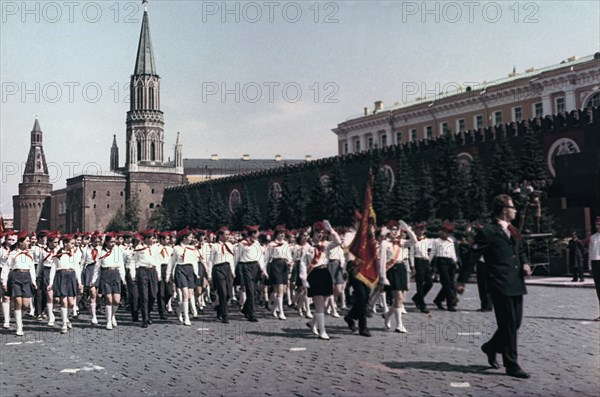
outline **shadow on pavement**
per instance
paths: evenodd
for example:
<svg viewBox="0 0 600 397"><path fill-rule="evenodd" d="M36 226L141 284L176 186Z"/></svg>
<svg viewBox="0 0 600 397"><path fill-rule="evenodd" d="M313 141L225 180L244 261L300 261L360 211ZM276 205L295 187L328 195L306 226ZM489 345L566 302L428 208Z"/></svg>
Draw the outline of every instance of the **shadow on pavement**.
<svg viewBox="0 0 600 397"><path fill-rule="evenodd" d="M442 372L448 372L471 373L489 375L498 375L505 376L503 372L489 372L492 368L488 366L478 365L461 365L444 362L416 361L410 361L406 362L385 362L381 363L391 369L406 369L410 368L415 369L423 369Z"/></svg>

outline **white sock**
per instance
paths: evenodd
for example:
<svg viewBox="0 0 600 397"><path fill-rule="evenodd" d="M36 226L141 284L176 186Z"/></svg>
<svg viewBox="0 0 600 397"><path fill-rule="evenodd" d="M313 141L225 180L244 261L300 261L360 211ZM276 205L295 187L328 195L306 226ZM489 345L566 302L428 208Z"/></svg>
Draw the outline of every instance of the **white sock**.
<svg viewBox="0 0 600 397"><path fill-rule="evenodd" d="M116 304L114 306L113 304L112 313L112 317L115 318L116 318L116 313L119 306L120 305Z"/></svg>
<svg viewBox="0 0 600 397"><path fill-rule="evenodd" d="M283 296L279 295L277 298L277 301L279 310L279 314L280 316L283 315Z"/></svg>
<svg viewBox="0 0 600 397"><path fill-rule="evenodd" d="M393 311L394 317L396 321L396 328L401 327L402 324L401 319L402 313L400 308L393 308Z"/></svg>
<svg viewBox="0 0 600 397"><path fill-rule="evenodd" d="M52 320L54 319L53 308L53 303L47 303L47 307L48 317L51 321Z"/></svg>
<svg viewBox="0 0 600 397"><path fill-rule="evenodd" d="M189 304L191 307L192 314L195 316L197 316L197 311L194 298L192 297L190 297L189 300Z"/></svg>
<svg viewBox="0 0 600 397"><path fill-rule="evenodd" d="M66 325L68 321L68 308L61 307L61 318L62 316L63 325Z"/></svg>
<svg viewBox="0 0 600 397"><path fill-rule="evenodd" d="M315 313L314 316L315 320L316 320L318 332L321 334L325 332L325 322L324 313Z"/></svg>
<svg viewBox="0 0 600 397"><path fill-rule="evenodd" d="M92 317L92 319L96 319L96 303L90 303L90 309Z"/></svg>
<svg viewBox="0 0 600 397"><path fill-rule="evenodd" d="M183 306L184 321L187 322L189 322L189 300L185 300L187 301L184 301L182 306Z"/></svg>
<svg viewBox="0 0 600 397"><path fill-rule="evenodd" d="M381 295L381 300L384 313L385 312L387 312L389 310L386 299L386 296L383 292Z"/></svg>
<svg viewBox="0 0 600 397"><path fill-rule="evenodd" d="M239 300L240 306L243 306L245 303L247 299L247 295L244 289L240 291L240 296Z"/></svg>
<svg viewBox="0 0 600 397"><path fill-rule="evenodd" d="M113 318L112 310L113 306L111 305L106 305L105 308L105 312L107 320L107 324L108 323L112 324L112 316Z"/></svg>
<svg viewBox="0 0 600 397"><path fill-rule="evenodd" d="M9 324L10 322L10 302L2 302L2 307L4 319L4 324Z"/></svg>
<svg viewBox="0 0 600 397"><path fill-rule="evenodd" d="M290 305L292 304L291 289L289 287L286 289L286 293L287 301L288 305Z"/></svg>
<svg viewBox="0 0 600 397"><path fill-rule="evenodd" d="M15 308L14 312L16 325L18 329L22 329L23 325L22 320L22 310L16 310Z"/></svg>

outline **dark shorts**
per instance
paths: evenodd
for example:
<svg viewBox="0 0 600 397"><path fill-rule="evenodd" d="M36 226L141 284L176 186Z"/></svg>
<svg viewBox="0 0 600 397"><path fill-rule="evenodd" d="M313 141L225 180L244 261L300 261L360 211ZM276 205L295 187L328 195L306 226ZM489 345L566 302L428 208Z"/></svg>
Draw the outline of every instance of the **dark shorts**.
<svg viewBox="0 0 600 397"><path fill-rule="evenodd" d="M95 265L93 264L89 264L84 267L82 271L82 283L85 287L89 287L92 286L98 288L99 286L99 280L98 278L94 284L95 285L91 285L93 278Z"/></svg>
<svg viewBox="0 0 600 397"><path fill-rule="evenodd" d="M340 260L330 260L328 263L327 267L330 273L331 273L332 279L334 284L344 284L345 281L343 277L343 271Z"/></svg>
<svg viewBox="0 0 600 397"><path fill-rule="evenodd" d="M121 294L121 280L119 270L118 268L101 268L100 280L99 285L101 295Z"/></svg>
<svg viewBox="0 0 600 397"><path fill-rule="evenodd" d="M282 259L275 259L270 262L268 270L269 280L272 285L286 285L288 281L288 264L286 260Z"/></svg>
<svg viewBox="0 0 600 397"><path fill-rule="evenodd" d="M406 263L402 262L394 264L386 273L386 276L390 284L390 285L385 287L386 291L408 291L408 275Z"/></svg>
<svg viewBox="0 0 600 397"><path fill-rule="evenodd" d="M198 275L195 279L195 286L198 287L203 287L204 283L204 281L207 277L207 274L206 269L203 263L199 261L198 266Z"/></svg>
<svg viewBox="0 0 600 397"><path fill-rule="evenodd" d="M320 296L329 296L333 295L333 282L330 271L326 267L321 267L311 271L308 275L307 282L309 283L308 294L309 297Z"/></svg>
<svg viewBox="0 0 600 397"><path fill-rule="evenodd" d="M73 297L77 296L78 288L77 280L75 271L60 270L56 272L53 283L53 291L54 297Z"/></svg>
<svg viewBox="0 0 600 397"><path fill-rule="evenodd" d="M186 264L182 265L176 265L175 276L175 283L177 288L186 288L195 289L195 275L193 271L193 267L192 264Z"/></svg>
<svg viewBox="0 0 600 397"><path fill-rule="evenodd" d="M7 289L8 287L7 295L13 298L18 297L31 298L33 295L33 289L31 277L30 272L10 271L7 282Z"/></svg>

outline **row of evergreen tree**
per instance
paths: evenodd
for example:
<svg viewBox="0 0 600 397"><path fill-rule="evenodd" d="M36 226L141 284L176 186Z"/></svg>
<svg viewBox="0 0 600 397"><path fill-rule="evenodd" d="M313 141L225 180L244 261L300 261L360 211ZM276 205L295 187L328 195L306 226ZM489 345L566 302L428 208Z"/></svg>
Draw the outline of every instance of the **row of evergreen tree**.
<svg viewBox="0 0 600 397"><path fill-rule="evenodd" d="M484 222L489 216L489 204L494 196L500 193L512 193L511 188L523 180L538 181L548 178L547 168L542 155L540 134L530 130L523 138L518 159L508 139L496 140L493 145L491 159L484 163L477 153L473 154L473 161L467 166L458 162L454 140L442 138L436 146L435 162L415 161L411 156L404 153L398 154L393 186L384 168L380 152L375 150L370 158L370 168L376 171L373 192L373 204L379 223L383 223L390 219L402 219L408 222L443 220L455 221L460 220ZM162 229L179 229L187 226L214 230L226 224L235 229L240 229L249 224L259 224L266 228L272 228L276 225L283 224L290 228L299 228L321 219L329 219L334 225L345 226L352 224L355 210L360 209L364 187L360 187L351 182L342 158L338 158L328 170L315 170L313 175L307 176L304 172L284 171L281 190L277 191L272 188L267 192L266 206L261 209L256 196L260 191L249 188L250 180L242 185L241 200L233 209L229 207L228 198L219 193L212 183L185 189L177 204L165 202L155 211L150 221L150 226ZM327 173L328 178L324 184L322 172ZM128 223L127 228L136 229ZM131 212L129 207L124 213Z"/></svg>

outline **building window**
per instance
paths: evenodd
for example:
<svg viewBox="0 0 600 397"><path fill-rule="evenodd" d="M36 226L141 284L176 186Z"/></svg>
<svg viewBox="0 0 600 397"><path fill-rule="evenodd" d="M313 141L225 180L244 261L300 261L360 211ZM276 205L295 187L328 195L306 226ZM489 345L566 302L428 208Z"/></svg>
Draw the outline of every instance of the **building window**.
<svg viewBox="0 0 600 397"><path fill-rule="evenodd" d="M534 106L534 111L535 117L539 117L539 118L543 117L543 104L541 103L536 103Z"/></svg>
<svg viewBox="0 0 600 397"><path fill-rule="evenodd" d="M447 122L443 122L441 125L442 134L445 135L449 134L450 132L450 130Z"/></svg>
<svg viewBox="0 0 600 397"><path fill-rule="evenodd" d="M463 119L459 119L457 125L457 129L460 133L461 132L465 131L465 120Z"/></svg>
<svg viewBox="0 0 600 397"><path fill-rule="evenodd" d="M152 82L149 87L149 108L150 110L154 110L154 88L152 84Z"/></svg>
<svg viewBox="0 0 600 397"><path fill-rule="evenodd" d="M396 144L401 144L402 139L402 135L401 132L397 132L396 135Z"/></svg>
<svg viewBox="0 0 600 397"><path fill-rule="evenodd" d="M513 121L517 122L521 122L522 120L522 108L520 107L517 107L513 108Z"/></svg>
<svg viewBox="0 0 600 397"><path fill-rule="evenodd" d="M417 129L411 129L410 136L411 141L416 141L417 139Z"/></svg>
<svg viewBox="0 0 600 397"><path fill-rule="evenodd" d="M371 136L369 136L367 140L367 149L369 150L373 149L373 137Z"/></svg>
<svg viewBox="0 0 600 397"><path fill-rule="evenodd" d="M565 113L565 98L563 97L558 97L560 98L556 98L556 113Z"/></svg>
<svg viewBox="0 0 600 397"><path fill-rule="evenodd" d="M503 120L502 119L502 113L501 111L498 111L494 112L494 122L497 126L501 124L502 124Z"/></svg>
<svg viewBox="0 0 600 397"><path fill-rule="evenodd" d="M122 190L120 193L121 198L122 196L123 198L124 193Z"/></svg>
<svg viewBox="0 0 600 397"><path fill-rule="evenodd" d="M597 93L591 97L587 102L585 107L596 107L600 106L600 93Z"/></svg>
<svg viewBox="0 0 600 397"><path fill-rule="evenodd" d="M150 209L153 209L154 207L154 203L150 203L149 206Z"/></svg>
<svg viewBox="0 0 600 397"><path fill-rule="evenodd" d="M387 146L387 135L385 134L381 136L381 146L383 147Z"/></svg>
<svg viewBox="0 0 600 397"><path fill-rule="evenodd" d="M107 191L106 194L109 198L110 196L110 191Z"/></svg>
<svg viewBox="0 0 600 397"><path fill-rule="evenodd" d="M361 148L360 147L360 140L357 139L355 142L355 151L356 153L360 152Z"/></svg>
<svg viewBox="0 0 600 397"><path fill-rule="evenodd" d="M156 160L155 151L155 144L153 141L150 146L150 159L151 161L155 161Z"/></svg>
<svg viewBox="0 0 600 397"><path fill-rule="evenodd" d="M425 129L425 139L431 139L433 135L432 126L426 126Z"/></svg>
<svg viewBox="0 0 600 397"><path fill-rule="evenodd" d="M155 193L155 189L151 189L151 193L154 194Z"/></svg>
<svg viewBox="0 0 600 397"><path fill-rule="evenodd" d="M96 197L96 191L93 191L92 195L92 199L95 199Z"/></svg>
<svg viewBox="0 0 600 397"><path fill-rule="evenodd" d="M480 129L483 128L483 117L482 115L479 115L475 116L475 127L476 129Z"/></svg>
<svg viewBox="0 0 600 397"><path fill-rule="evenodd" d="M140 82L137 87L137 108L139 109L143 109L143 90L142 83Z"/></svg>
<svg viewBox="0 0 600 397"><path fill-rule="evenodd" d="M137 142L137 161L141 161L142 157L142 149L141 142L139 139Z"/></svg>
<svg viewBox="0 0 600 397"><path fill-rule="evenodd" d="M96 208L96 204L94 204L93 206L94 210Z"/></svg>
<svg viewBox="0 0 600 397"><path fill-rule="evenodd" d="M343 154L348 154L348 144L346 141L343 145Z"/></svg>

